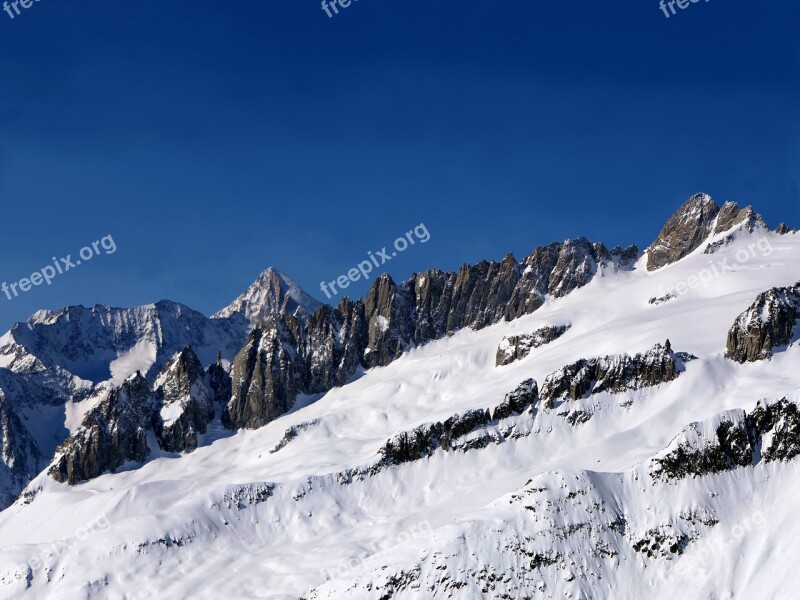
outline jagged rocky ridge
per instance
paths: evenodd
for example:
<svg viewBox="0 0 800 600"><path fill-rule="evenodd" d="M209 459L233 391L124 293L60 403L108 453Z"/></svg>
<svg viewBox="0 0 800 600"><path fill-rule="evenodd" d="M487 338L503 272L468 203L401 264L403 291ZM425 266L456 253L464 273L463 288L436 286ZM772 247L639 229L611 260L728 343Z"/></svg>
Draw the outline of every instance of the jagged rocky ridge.
<svg viewBox="0 0 800 600"><path fill-rule="evenodd" d="M280 311L312 305L298 302L294 291L269 285L264 293L254 290L236 309L210 319L182 305L165 301L135 309L69 307L60 311L37 313L29 322L17 325L0 343L0 356L12 369L61 374L53 388L58 402L86 399L92 391L91 382L101 382L112 375L114 360L146 345L151 356L143 364L143 376L151 382L185 343L207 358L215 351L233 359L230 379L219 360L208 373L208 389L217 401L224 401L223 422L228 428L259 427L290 409L299 393L316 394L344 384L358 369L387 365L413 345L437 339L465 327L479 328L534 311L547 296L560 297L589 282L599 272L631 268L639 255L637 247L609 249L581 238L539 248L519 264L510 254L502 262L483 262L452 273L430 269L398 285L387 275L379 276L362 301L344 298L336 308L324 304L311 314L299 309L288 315ZM60 455L58 473L66 473L70 460L77 465L72 482L119 466L113 461L101 457L132 454L138 459L144 451L131 453L118 448L119 440L96 433L116 426L97 422L87 426L96 436L77 433L68 440L72 452ZM164 449L190 451L206 419L191 409L193 425L182 418L166 427L160 419L150 416ZM262 322L256 299L262 297L273 301ZM248 318L255 320L255 326L245 340ZM100 451L91 444L111 444Z"/></svg>
<svg viewBox="0 0 800 600"><path fill-rule="evenodd" d="M189 343L207 365L220 350L224 358L230 359L237 353L246 339L248 324L242 316L237 314L227 318L211 319L179 303L163 300L151 305L128 309L96 305L92 307L74 306L55 311L39 311L28 322L16 324L0 341L0 360L11 364L7 367L15 372L30 371L32 362L52 372L61 371L94 383L105 381L112 377L115 361L147 348L147 357L138 359L142 364L140 369L145 377L152 379L172 356Z"/></svg>
<svg viewBox="0 0 800 600"><path fill-rule="evenodd" d="M363 598L424 597L478 597L509 598L546 597L617 597L619 592L599 584L624 569L628 589L662 591L653 577L668 578L672 572L668 566L692 548L696 552L691 560L677 565L702 582L705 564L696 551L714 552L717 547L707 539L710 533L728 519L724 526L731 527L730 514L725 514L715 493L708 491L720 487L698 486L694 495L674 492L674 483L689 476L702 477L759 463L794 460L800 452L800 413L794 401L760 401L753 411L727 411L706 422L690 425L661 452L624 473L581 471L558 471L536 475L521 488L501 497L466 519L444 525L423 538L400 543L394 552L369 555L360 569L347 570L304 594L307 600L348 596ZM735 524L745 533L765 522L760 511L746 519L736 518ZM652 476L652 484L641 485L643 473ZM741 480L727 480L724 485L743 485ZM634 595L642 597L648 594L642 590ZM759 505L747 507L758 512Z"/></svg>
<svg viewBox="0 0 800 600"><path fill-rule="evenodd" d="M667 222L652 245L648 248L647 269L653 271L677 261L699 248L703 242L713 235L718 235L738 225L745 227L750 231L760 226L767 227L763 220L750 206L741 209L735 202L727 202L720 208L709 195L700 193L691 197Z"/></svg>
<svg viewBox="0 0 800 600"><path fill-rule="evenodd" d="M510 427L494 436L488 434L468 437L474 433L511 416L522 415L530 406L535 417L537 405L546 410L554 408L557 402L565 400L578 400L592 394L604 392L615 394L657 385L676 379L684 369L684 361L689 360L691 355L673 352L668 339L665 345L658 344L643 354L610 356L582 360L567 366L547 376L540 392L536 380L530 379L523 382L494 409L478 409L455 415L442 422L424 424L411 431L403 432L388 440L381 451L381 465L385 466L415 461L429 456L438 449L448 451L457 449L464 450L480 448L509 437L527 435ZM591 415L581 410L557 413L573 426L589 420Z"/></svg>
<svg viewBox="0 0 800 600"><path fill-rule="evenodd" d="M388 440L381 450L381 465L388 466L412 462L428 456L439 449L446 451L481 447L487 443L486 439L464 440L466 436L490 424L515 415L519 415L535 404L538 394L538 388L535 380L530 379L523 382L513 391L506 395L502 403L492 409L481 409L468 411L462 414L452 416L445 421L422 425L409 432L403 432Z"/></svg>
<svg viewBox="0 0 800 600"><path fill-rule="evenodd" d="M57 481L73 484L91 479L109 471L114 471L129 461L143 463L152 451L148 443L148 433L153 430L159 447L166 452L192 452L198 445L198 436L204 433L215 415L213 399L218 398L221 390L230 389L230 381L218 361L204 373L201 363L188 345L170 360L156 378L153 388L139 372L117 387L112 387L105 399L85 416L79 429L59 447L49 473Z"/></svg>
<svg viewBox="0 0 800 600"><path fill-rule="evenodd" d="M479 328L528 314L542 305L547 297L559 298L588 283L595 275L632 268L640 255L636 247L608 249L603 245L580 238L539 247L520 263L510 255L499 262L483 262L452 272L428 270L398 285L387 274L378 278L362 300L343 299L337 307L324 305L311 312L316 305L281 274L270 269L233 304L210 319L182 305L165 301L136 309L124 309L71 307L57 312L41 311L25 324L19 324L0 341L0 361L16 370L36 368L42 373L59 374L58 401L85 399L91 391L75 375L97 383L112 374L114 361L147 343L153 356L143 366L144 376L151 381L180 347L189 342L203 362L220 349L225 360L233 359L233 380L227 379L221 362L215 368L216 389L210 389L215 399L226 403L222 417L227 428L259 427L289 410L298 394L318 394L343 384L360 369L388 365L411 346L438 339L466 327ZM757 220L753 212L728 203L714 215L713 233L735 223ZM670 221L681 223L701 205L714 213L705 197L693 197ZM188 449L195 434L177 446Z"/></svg>
<svg viewBox="0 0 800 600"><path fill-rule="evenodd" d="M691 476L696 477L756 464L762 460L767 463L774 461L790 461L800 453L800 413L796 404L785 398L778 401L760 401L752 412L748 413L740 409L727 412L708 422L691 424L681 433L659 457L653 459L651 474L655 479L674 481Z"/></svg>
<svg viewBox="0 0 800 600"><path fill-rule="evenodd" d="M7 482L7 487L0 489L0 506L5 506L13 502L17 494L32 480L32 474L38 473L46 464L46 460L36 441L22 424L19 417L7 399L2 389L0 389L0 446L2 450L0 457L0 471Z"/></svg>
<svg viewBox="0 0 800 600"><path fill-rule="evenodd" d="M558 401L575 400L603 392L619 393L665 383L676 379L683 369L683 361L691 357L673 352L668 339L664 345L657 344L645 353L632 356L626 354L579 360L547 376L542 386L540 394L545 408L553 408Z"/></svg>
<svg viewBox="0 0 800 600"><path fill-rule="evenodd" d="M299 319L291 315L272 315L255 329L233 363L233 393L225 414L226 427L260 427L291 407L297 394L316 394L342 384L359 369L386 366L410 347L437 339L466 327L479 329L503 320L510 320L532 312L543 304L546 296L561 297L586 284L601 270L630 269L640 254L637 248L608 250L602 245L580 238L539 248L519 264L511 254L499 263L485 261L453 273L430 269L398 285L388 274L380 275L362 301L345 299L335 308L324 306L307 319Z"/></svg>
<svg viewBox="0 0 800 600"><path fill-rule="evenodd" d="M727 357L740 363L751 362L771 358L776 348L785 347L797 340L796 326L800 317L800 282L791 287L773 288L759 295L750 307L739 315L728 333L727 344Z"/></svg>
<svg viewBox="0 0 800 600"><path fill-rule="evenodd" d="M58 481L73 484L96 477L108 471L113 471L129 461L143 462L150 453L147 438L153 407L152 393L148 381L138 372L118 388L112 389L107 399L87 414L77 432L63 443L56 452L56 458L48 473Z"/></svg>
<svg viewBox="0 0 800 600"><path fill-rule="evenodd" d="M498 347L496 358L496 366L503 366L524 358L534 349L549 343L560 337L569 329L570 325L560 325L556 326L546 326L539 329L531 334L526 334L504 337Z"/></svg>
<svg viewBox="0 0 800 600"><path fill-rule="evenodd" d="M213 419L215 415L212 392L205 381L205 372L197 357L188 345L168 363L156 379L154 386L155 404L160 408L153 416L153 425L159 445L164 451L175 452L191 451L198 447L198 435L205 433L208 425Z"/></svg>

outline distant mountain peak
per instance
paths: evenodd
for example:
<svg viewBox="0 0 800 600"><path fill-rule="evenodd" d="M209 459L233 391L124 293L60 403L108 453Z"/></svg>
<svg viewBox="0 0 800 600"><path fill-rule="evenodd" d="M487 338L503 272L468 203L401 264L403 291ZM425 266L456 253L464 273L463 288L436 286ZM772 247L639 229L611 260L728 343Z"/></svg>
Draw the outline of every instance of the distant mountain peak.
<svg viewBox="0 0 800 600"><path fill-rule="evenodd" d="M308 316L324 305L308 294L286 274L274 268L270 267L260 274L254 282L239 296L227 306L214 314L211 318L226 318L238 313L243 315L253 326L263 321L271 315L280 314L291 314L297 316Z"/></svg>

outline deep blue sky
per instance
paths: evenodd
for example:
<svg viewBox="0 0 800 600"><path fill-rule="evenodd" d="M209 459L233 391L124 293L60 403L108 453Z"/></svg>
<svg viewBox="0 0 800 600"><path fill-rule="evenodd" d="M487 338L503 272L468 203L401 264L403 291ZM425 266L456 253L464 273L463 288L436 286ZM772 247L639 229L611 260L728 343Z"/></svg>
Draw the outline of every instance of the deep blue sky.
<svg viewBox="0 0 800 600"><path fill-rule="evenodd" d="M330 280L422 221L433 236L385 266L398 280L427 267L453 269L465 262L501 258L511 250L520 258L538 245L581 235L610 244L648 244L674 209L694 191L755 205L773 227L780 219L800 227L800 41L800 4L795 0L715 0L694 4L667 20L654 0L507 1L443 0L360 0L329 20L317 0L159 1L118 2L42 0L13 20L0 12L0 280L11 282L109 233L119 248L13 300L0 296L0 330L40 308L99 303L130 306L170 297L209 314L229 302L270 264L284 270L318 298L320 279Z"/></svg>

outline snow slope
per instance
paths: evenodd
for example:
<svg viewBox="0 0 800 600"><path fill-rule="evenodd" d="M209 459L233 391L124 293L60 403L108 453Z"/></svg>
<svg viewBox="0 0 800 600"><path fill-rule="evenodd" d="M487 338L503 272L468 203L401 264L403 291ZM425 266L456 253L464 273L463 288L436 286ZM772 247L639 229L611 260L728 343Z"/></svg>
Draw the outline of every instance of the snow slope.
<svg viewBox="0 0 800 600"><path fill-rule="evenodd" d="M156 454L145 466L113 474L71 488L40 475L18 502L0 514L0 598L338 598L523 597L561 598L724 597L777 598L798 580L790 563L800 526L792 517L800 472L795 462L762 464L678 482L655 483L647 479L648 464L689 424L735 408L752 409L760 398L800 398L800 350L796 343L767 361L740 365L724 357L726 334L735 319L767 287L793 285L800 277L800 235L779 236L760 229L751 234L741 232L710 255L701 248L679 262L649 274L642 259L635 270L607 275L521 319L475 331L467 330L415 349L388 366L371 370L320 397L301 399L294 411L257 430L231 434L212 428L194 453L184 456ZM620 394L601 393L549 410L542 409L494 423L484 432L497 441L482 448L445 452L399 466L378 469L381 448L394 435L468 410L495 406L524 380L532 377L541 384L548 374L578 359L645 351L668 338L674 350L696 355L676 381ZM495 368L496 349L503 338L562 323L572 325L563 336L509 365ZM649 556L633 548L656 530L672 541L689 538L682 556ZM722 265L705 285L692 285L722 261ZM567 420L577 410L591 417L585 422ZM671 293L676 297L658 304L649 300Z"/></svg>

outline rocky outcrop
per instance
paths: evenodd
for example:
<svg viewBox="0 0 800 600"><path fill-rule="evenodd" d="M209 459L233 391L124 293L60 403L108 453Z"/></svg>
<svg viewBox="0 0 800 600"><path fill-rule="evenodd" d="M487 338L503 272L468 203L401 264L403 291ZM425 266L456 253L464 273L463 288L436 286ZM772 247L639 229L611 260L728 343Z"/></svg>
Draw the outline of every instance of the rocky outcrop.
<svg viewBox="0 0 800 600"><path fill-rule="evenodd" d="M755 409L749 414L742 410L729 411L707 422L692 424L681 433L660 456L653 459L650 471L653 479L671 481L678 480L691 476L696 477L756 464L761 461L768 462L793 460L800 452L800 413L796 404L785 398L776 402L759 401Z"/></svg>
<svg viewBox="0 0 800 600"><path fill-rule="evenodd" d="M400 433L388 440L380 451L381 459L380 466L398 465L419 460L430 456L438 450L449 451L483 447L492 441L488 436L471 440L464 440L468 435L508 417L521 414L536 402L538 390L535 380L528 379L507 395L501 403L493 409L477 409L454 415L443 422L435 422L422 425L410 431Z"/></svg>
<svg viewBox="0 0 800 600"><path fill-rule="evenodd" d="M800 318L800 281L794 287L773 288L759 295L751 306L738 317L729 331L727 339L727 357L740 363L769 359L776 349L787 346L797 339L797 323Z"/></svg>
<svg viewBox="0 0 800 600"><path fill-rule="evenodd" d="M87 414L78 430L59 447L49 473L56 481L72 484L91 479L109 471L113 471L128 461L143 462L150 453L147 437L153 410L153 400L149 384L142 374L138 373L125 381L119 388L113 389L105 400Z"/></svg>
<svg viewBox="0 0 800 600"><path fill-rule="evenodd" d="M797 230L790 228L786 223L782 222L776 228L775 232L780 235L785 235L791 233L795 233Z"/></svg>
<svg viewBox="0 0 800 600"><path fill-rule="evenodd" d="M368 335L364 314L364 304L359 300L354 302L345 297L336 308L325 306L309 318L302 333L297 333L302 342L298 351L303 364L302 375L299 387L305 393L312 394L325 392L334 387L344 385L349 377L361 366L361 357L367 344Z"/></svg>
<svg viewBox="0 0 800 600"><path fill-rule="evenodd" d="M206 375L206 383L212 395L212 399L215 404L226 404L230 399L232 391L232 384L230 375L223 365L221 355L218 353L216 361L207 368Z"/></svg>
<svg viewBox="0 0 800 600"><path fill-rule="evenodd" d="M0 390L0 447L3 451L0 455L0 510L4 509L13 502L19 493L42 468L46 465L46 461L36 441L24 425L1 388Z"/></svg>
<svg viewBox="0 0 800 600"><path fill-rule="evenodd" d="M705 194L696 194L689 199L677 212L673 214L664 226L657 238L648 249L647 270L652 271L673 263L688 255L700 246L712 233L715 227L720 210L711 197ZM732 210L729 206L726 210L726 219L730 220Z"/></svg>
<svg viewBox="0 0 800 600"><path fill-rule="evenodd" d="M665 345L657 344L645 353L632 356L626 354L589 359L582 359L548 375L543 383L540 394L544 407L553 408L558 401L577 400L600 392L618 393L653 386L671 381L678 377L683 367L683 359L671 351L671 346L668 339Z"/></svg>
<svg viewBox="0 0 800 600"><path fill-rule="evenodd" d="M491 411L492 420L497 421L516 415L522 414L526 409L534 404L538 397L538 387L537 382L533 379L529 379L524 381L514 390L506 395L503 401Z"/></svg>
<svg viewBox="0 0 800 600"><path fill-rule="evenodd" d="M290 316L270 316L262 326L257 327L251 332L245 345L235 358L231 367L232 395L222 415L223 424L229 428L259 428L290 409L298 393L296 363L298 343L287 323L297 327L297 320Z"/></svg>
<svg viewBox="0 0 800 600"><path fill-rule="evenodd" d="M560 325L556 326L546 326L539 329L532 333L506 337L500 342L496 355L496 366L504 366L521 359L525 357L534 349L549 343L560 337L569 329L570 325Z"/></svg>
<svg viewBox="0 0 800 600"><path fill-rule="evenodd" d="M205 383L205 374L202 365L190 346L187 346L167 363L154 382L155 410L153 417L153 428L161 449L170 452L191 452L198 447L198 435L204 434L215 415L212 393Z"/></svg>
<svg viewBox="0 0 800 600"><path fill-rule="evenodd" d="M713 234L719 234L729 230L740 225L742 229L752 233L756 228L767 228L766 224L761 216L752 209L751 205L741 209L736 202L727 202L720 208Z"/></svg>

